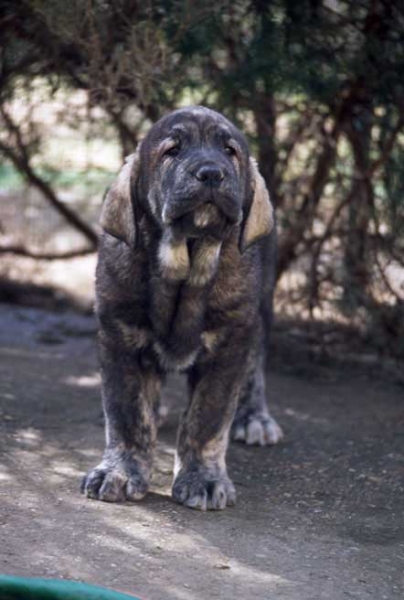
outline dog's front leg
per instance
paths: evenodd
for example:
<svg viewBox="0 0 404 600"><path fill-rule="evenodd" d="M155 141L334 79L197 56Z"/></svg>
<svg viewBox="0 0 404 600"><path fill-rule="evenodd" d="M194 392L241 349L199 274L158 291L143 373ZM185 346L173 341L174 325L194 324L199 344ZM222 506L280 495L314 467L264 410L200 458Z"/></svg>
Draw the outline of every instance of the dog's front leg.
<svg viewBox="0 0 404 600"><path fill-rule="evenodd" d="M211 509L219 510L235 503L236 495L234 486L227 473L225 460L231 423L236 409L237 400L243 376L243 358L227 346L214 356L195 365L189 378L191 396L189 405L184 415L179 429L177 453L172 494L176 501L189 507L201 510Z"/></svg>
<svg viewBox="0 0 404 600"><path fill-rule="evenodd" d="M160 376L153 364L145 355L146 350L133 349L121 343L116 344L101 335L100 349L102 380L102 395L105 418L106 440L106 448L101 463L89 472L83 480L82 491L90 498L113 502L125 500L135 501L141 499L147 492L156 437L156 423L154 408L160 389Z"/></svg>

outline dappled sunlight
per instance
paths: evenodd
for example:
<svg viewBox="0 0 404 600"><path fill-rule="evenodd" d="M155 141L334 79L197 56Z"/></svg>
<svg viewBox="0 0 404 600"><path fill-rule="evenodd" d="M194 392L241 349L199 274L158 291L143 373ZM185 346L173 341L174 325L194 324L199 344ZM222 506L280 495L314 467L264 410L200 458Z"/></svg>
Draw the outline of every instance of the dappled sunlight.
<svg viewBox="0 0 404 600"><path fill-rule="evenodd" d="M163 439L158 445L151 491L140 503L110 504L86 499L79 493L79 482L86 469L100 458L102 450L102 430L89 428L89 439L97 432L98 445L78 444L73 435L67 444L50 438L51 432L42 432L30 427L16 429L14 441L19 446L10 448L5 460L13 467L3 470L11 492L4 496L3 508L11 517L10 526L17 525L8 541L9 552L18 554L19 572L29 575L82 579L152 599L164 597L182 600L201 600L207 597L207 588L200 584L201 579L209 583L209 594L213 597L237 597L241 595L264 598L271 594L290 594L302 584L302 576L296 567L297 555L292 551L285 532L280 532L275 526L280 513L276 505L260 500L260 508L253 513L243 501L236 508L220 513L200 513L177 505L169 497L173 466L174 445ZM282 509L293 524L293 537L309 565L312 559L312 533L307 533L301 507L291 505ZM335 553L333 543L320 537L316 541L317 546L324 546L324 551L349 569L349 562L345 555ZM298 411L291 417L307 420L308 411ZM248 449L248 455L258 464L258 456ZM253 498L254 490L250 481L249 494Z"/></svg>
<svg viewBox="0 0 404 600"><path fill-rule="evenodd" d="M65 477L71 477L78 478L82 475L82 471L77 468L65 463L65 461L54 461L51 466L52 469L55 474Z"/></svg>
<svg viewBox="0 0 404 600"><path fill-rule="evenodd" d="M2 346L1 350L2 354L10 356L25 358L30 358L32 355L32 349L27 349L19 347L6 347ZM41 349L37 349L35 353L38 358L45 359L63 359L66 355L62 352L55 351L52 348L52 352Z"/></svg>
<svg viewBox="0 0 404 600"><path fill-rule="evenodd" d="M32 448L38 448L42 443L42 436L41 432L32 428L25 429L18 429L14 435L15 441L19 443L25 447Z"/></svg>
<svg viewBox="0 0 404 600"><path fill-rule="evenodd" d="M101 583L134 593L146 586L158 594L161 581L167 577L163 592L171 598L203 600L205 594L194 582L195 574L205 572L219 589L244 589L273 591L294 584L282 573L264 567L263 560L252 554L248 560L239 556L236 548L219 534L226 522L231 528L235 514L233 509L223 514L201 514L174 504L169 495L171 487L174 447L165 441L159 442L150 494L140 503L110 504L88 500L79 493L79 481L85 470L89 458L100 457L100 449L88 447L66 451L63 445L47 441L45 436L33 428L22 428L16 431L15 441L20 446L11 448L7 459L13 468L8 480L13 484L18 501L20 520L30 522L43 542L31 553L23 553L20 560L32 574L38 573L49 577L59 576L97 581L96 568L101 560L107 569ZM75 551L70 551L66 539L75 545ZM7 497L6 504L11 508L14 502ZM132 566L129 570L125 566L129 559ZM160 584L152 584L155 577Z"/></svg>
<svg viewBox="0 0 404 600"><path fill-rule="evenodd" d="M282 411L284 415L291 417L299 421L306 422L310 422L314 424L323 425L329 424L329 419L317 416L313 416L313 414L308 413L297 410L293 408L287 407Z"/></svg>
<svg viewBox="0 0 404 600"><path fill-rule="evenodd" d="M7 482L12 480L12 474L10 473L8 468L4 464L0 463L0 482Z"/></svg>
<svg viewBox="0 0 404 600"><path fill-rule="evenodd" d="M87 458L93 460L100 457L101 448L87 448L83 449L77 448L76 447L75 452L77 456L84 457L86 460Z"/></svg>
<svg viewBox="0 0 404 600"><path fill-rule="evenodd" d="M97 449L88 449L82 452L70 451L70 458L66 458L66 450L59 447L53 444L40 442L40 437L34 441L30 438L28 444L23 439L23 447L11 447L6 458L11 464L18 465L19 470L27 477L36 477L38 474L42 482L46 484L52 483L52 478L56 477L54 483L59 483L60 478L66 481L66 477L73 478L81 477L83 473L82 468L79 468L75 459L78 455L89 457L99 457L100 453ZM22 437L16 440L21 441ZM32 452L35 448L36 452Z"/></svg>
<svg viewBox="0 0 404 600"><path fill-rule="evenodd" d="M176 432L179 414L185 403L186 387L182 378L169 378L165 392L172 409L160 431L149 494L139 503L110 504L84 498L79 489L82 476L100 461L105 444L93 342L85 334L87 323L70 324L60 318L48 327L60 333L63 326L68 340L50 349L24 338L24 344L6 347L2 352L0 387L4 433L0 441L3 451L0 468L0 523L6 544L2 554L4 573L78 579L129 592L149 600L203 600L207 598L267 597L296 598L302 588L311 589L310 573L345 573L345 581L352 580L363 556L373 559L372 545L361 546L354 558L345 551L352 535L361 537L361 523L374 523L370 517L364 520L356 510L374 510L381 500L392 497L399 484L402 453L394 435L384 448L379 432L384 422L397 423L402 397L385 386L366 390L366 424L357 435L355 425L349 430L354 446L340 445L347 429L346 412L363 425L363 400L353 404L344 384L334 383L332 389L302 379L271 373L271 397L288 399L274 412L285 425L286 443L270 448L255 448L232 444L229 454L230 473L237 487L238 505L221 512L199 513L176 504L171 497ZM363 451L372 459L372 488L368 486ZM376 514L378 531L390 532L388 507L384 521ZM367 570L365 576L373 584L379 575ZM382 466L385 455L390 456L385 476ZM363 381L358 382L357 395L363 393ZM379 444L373 444L375 430Z"/></svg>
<svg viewBox="0 0 404 600"><path fill-rule="evenodd" d="M82 376L69 376L61 381L67 385L82 387L89 388L98 387L101 382L101 378L99 373L94 373L94 374Z"/></svg>
<svg viewBox="0 0 404 600"><path fill-rule="evenodd" d="M176 565L170 577L176 579L176 583L168 586L164 585L164 592L178 598L203 598L203 589L195 589L192 574L196 571L205 571L207 576L216 578L222 590L227 586L232 586L236 589L260 589L261 593L274 591L281 586L289 586L293 584L288 578L265 567L259 567L248 564L234 556L234 548L225 544L223 548L218 528L224 526L219 524L214 535L210 526L205 533L202 520L211 516L198 513L189 513L188 509L169 503L166 508L159 502L158 511L152 509L147 499L138 504L118 507L108 507L98 512L102 522L99 533L88 535L88 539L104 548L109 548L113 556L120 552L128 556L132 556L132 560L146 562L149 573L166 569L169 564L173 570L173 560ZM198 519L198 532L195 527L195 519ZM256 557L251 555L252 562L257 561ZM155 535L156 527L159 533ZM185 520L188 514L190 519Z"/></svg>

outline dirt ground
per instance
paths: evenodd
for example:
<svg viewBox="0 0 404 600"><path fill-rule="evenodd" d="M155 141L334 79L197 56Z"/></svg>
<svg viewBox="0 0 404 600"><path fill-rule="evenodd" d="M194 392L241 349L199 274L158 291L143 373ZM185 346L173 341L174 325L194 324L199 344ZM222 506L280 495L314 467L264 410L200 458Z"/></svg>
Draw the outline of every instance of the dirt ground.
<svg viewBox="0 0 404 600"><path fill-rule="evenodd" d="M278 600L402 599L404 595L404 388L374 367L372 371L340 365L302 365L293 352L275 356L269 378L273 412L285 430L285 442L270 449L231 445L228 468L238 490L238 505L223 512L199 513L174 504L169 495L176 423L185 399L183 382L173 377L166 392L172 412L162 429L151 494L139 504L113 505L87 500L79 493L80 477L99 460L103 446L103 430L100 406L93 318L69 313L50 313L39 310L2 305L0 338L1 459L0 470L0 573L80 580L135 594L147 600L225 598L252 598Z"/></svg>

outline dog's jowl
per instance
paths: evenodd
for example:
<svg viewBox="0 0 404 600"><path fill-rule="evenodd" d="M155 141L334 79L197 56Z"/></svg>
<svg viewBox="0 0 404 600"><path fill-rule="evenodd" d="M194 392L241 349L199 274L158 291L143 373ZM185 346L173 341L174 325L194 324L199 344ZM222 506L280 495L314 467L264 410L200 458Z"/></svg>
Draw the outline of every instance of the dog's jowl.
<svg viewBox="0 0 404 600"><path fill-rule="evenodd" d="M96 280L103 404L106 422L106 447L102 460L83 480L83 491L88 497L105 501L138 500L147 493L156 439L159 396L166 373L171 370L184 371L188 378L189 400L179 428L172 495L180 503L196 509L222 509L235 503L236 493L226 469L226 454L229 438L261 445L277 443L283 433L269 414L266 401L264 371L265 336L271 311L274 236L272 208L265 185L242 134L220 114L202 107L190 107L173 112L155 124L135 153L129 157L107 195L101 215L102 234Z"/></svg>

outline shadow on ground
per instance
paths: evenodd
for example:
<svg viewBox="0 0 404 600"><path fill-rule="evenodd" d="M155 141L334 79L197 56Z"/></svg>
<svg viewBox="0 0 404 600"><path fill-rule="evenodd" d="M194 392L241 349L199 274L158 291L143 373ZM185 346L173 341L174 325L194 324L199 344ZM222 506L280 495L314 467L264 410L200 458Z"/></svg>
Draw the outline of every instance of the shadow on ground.
<svg viewBox="0 0 404 600"><path fill-rule="evenodd" d="M238 490L238 506L220 513L198 513L172 503L170 494L176 421L185 399L183 383L176 377L170 381L166 395L173 411L162 429L151 493L140 504L112 505L86 500L78 492L81 475L98 461L104 445L94 338L95 325L91 317L3 306L0 389L2 427L0 473L0 571L9 574L78 579L126 591L151 600L255 597L262 599L293 600L381 599L402 598L404 561L404 424L402 387L384 377L372 377L369 372L330 366L302 371L283 355L282 369L277 360L269 376L273 410L286 431L286 442L269 450L232 445L229 455L230 472Z"/></svg>

